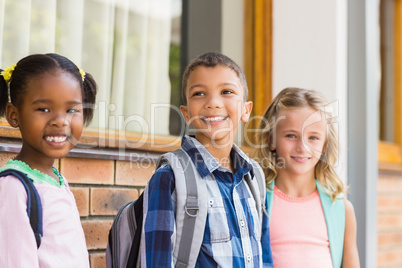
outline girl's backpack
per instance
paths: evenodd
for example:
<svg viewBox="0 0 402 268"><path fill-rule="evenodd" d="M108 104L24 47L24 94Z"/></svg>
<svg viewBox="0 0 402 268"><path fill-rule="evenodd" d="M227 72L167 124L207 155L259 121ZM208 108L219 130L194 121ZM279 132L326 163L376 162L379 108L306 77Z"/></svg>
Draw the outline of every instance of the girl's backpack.
<svg viewBox="0 0 402 268"><path fill-rule="evenodd" d="M10 175L14 176L20 180L27 192L27 213L29 218L30 224L33 230L37 245L37 248L39 248L41 243L41 239L43 236L43 230L42 225L43 227L42 207L40 198L38 193L32 181L28 178L26 174L17 170L13 169L8 169L0 172L0 177L4 177Z"/></svg>
<svg viewBox="0 0 402 268"><path fill-rule="evenodd" d="M205 180L202 180L191 159L184 150L180 149L162 155L157 161L156 170L163 165L168 164L172 169L174 173L176 182L177 206L185 209L176 209L176 244L173 256L177 267L194 267L202 243L207 214L206 187ZM148 191L147 187L137 200L130 201L121 208L115 218L109 233L109 239L106 254L106 262L108 268L116 268L141 267L140 252L140 247L143 218L143 195ZM266 195L265 178L261 169L256 162L250 159L254 167L253 172L256 179L252 180L252 174L249 173L244 176L254 197L259 214L260 220L262 217L262 213L266 213L265 204Z"/></svg>

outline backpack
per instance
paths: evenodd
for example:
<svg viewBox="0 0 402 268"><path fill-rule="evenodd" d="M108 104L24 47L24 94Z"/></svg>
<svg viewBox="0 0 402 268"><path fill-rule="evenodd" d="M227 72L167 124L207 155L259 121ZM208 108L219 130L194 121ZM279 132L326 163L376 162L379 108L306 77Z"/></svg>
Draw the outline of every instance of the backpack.
<svg viewBox="0 0 402 268"><path fill-rule="evenodd" d="M43 224L42 207L40 198L38 193L31 179L28 178L26 174L17 170L13 169L6 169L0 173L0 177L4 177L10 175L15 177L20 180L24 187L27 193L27 212L32 230L33 230L37 245L37 248L39 248L41 243L41 239L43 236L43 227L42 229Z"/></svg>
<svg viewBox="0 0 402 268"><path fill-rule="evenodd" d="M207 214L207 202L200 202L197 200L207 200L206 181L202 180L191 159L183 149L179 149L163 155L159 158L156 165L156 169L167 164L171 167L174 173L176 183L177 207L182 207L185 209L176 209L176 245L173 253L173 257L176 267L194 267L202 243ZM106 262L108 268L141 267L140 252L140 248L143 219L143 211L146 211L143 206L143 198L147 198L147 186L144 191L137 200L133 200L127 203L120 209L115 218L112 226L110 230L106 253ZM246 180L254 197L260 218L262 217L262 213L268 215L265 208L266 191L264 174L258 164L254 161L250 159L253 165L253 170L245 175ZM253 174L249 174L254 172L255 180L251 180Z"/></svg>

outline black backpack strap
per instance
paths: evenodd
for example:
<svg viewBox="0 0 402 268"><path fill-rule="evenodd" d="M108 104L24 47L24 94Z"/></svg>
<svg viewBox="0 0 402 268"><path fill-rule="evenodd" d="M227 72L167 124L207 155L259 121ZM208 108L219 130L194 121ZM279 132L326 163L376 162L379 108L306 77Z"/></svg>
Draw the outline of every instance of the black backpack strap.
<svg viewBox="0 0 402 268"><path fill-rule="evenodd" d="M136 222L136 227L132 245L130 251L128 260L126 268L131 268L136 267L136 265L138 260L138 256L140 249L141 236L143 221L143 192L136 201L130 205L129 209L134 210Z"/></svg>
<svg viewBox="0 0 402 268"><path fill-rule="evenodd" d="M12 169L8 169L0 172L0 177L4 177L10 175L14 176L20 180L26 190L27 194L27 213L29 218L30 224L33 230L37 245L37 248L39 248L41 243L41 239L43 236L43 222L42 207L40 198L38 193L32 181L28 178L26 174L17 170Z"/></svg>

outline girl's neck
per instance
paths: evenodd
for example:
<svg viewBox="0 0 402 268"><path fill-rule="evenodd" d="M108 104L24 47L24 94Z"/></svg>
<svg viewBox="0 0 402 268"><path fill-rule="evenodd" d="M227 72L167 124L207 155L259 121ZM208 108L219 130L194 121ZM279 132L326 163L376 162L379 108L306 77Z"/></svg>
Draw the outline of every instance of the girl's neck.
<svg viewBox="0 0 402 268"><path fill-rule="evenodd" d="M305 176L288 176L288 174L284 174L279 172L275 182L276 187L280 190L287 195L294 197L302 197L307 196L313 193L316 189L316 185L315 180L313 175Z"/></svg>
<svg viewBox="0 0 402 268"><path fill-rule="evenodd" d="M34 161L36 160L28 157L26 157L20 153L14 159L14 160L18 160L23 162L27 164L31 169L36 169L41 172L45 174L50 176L58 181L59 181L59 179L57 175L53 172L53 168L54 160L42 161Z"/></svg>

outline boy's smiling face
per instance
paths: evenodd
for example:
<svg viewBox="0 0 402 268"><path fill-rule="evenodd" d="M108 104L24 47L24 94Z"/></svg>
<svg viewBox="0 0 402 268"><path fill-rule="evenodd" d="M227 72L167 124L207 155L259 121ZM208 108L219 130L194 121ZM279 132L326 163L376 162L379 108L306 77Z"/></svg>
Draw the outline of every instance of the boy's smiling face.
<svg viewBox="0 0 402 268"><path fill-rule="evenodd" d="M236 73L231 69L224 66L218 65L214 67L208 67L200 66L193 70L189 76L187 81L186 92L187 105L180 108L187 125L194 125L196 139L205 146L210 143L213 146L232 146L240 121L247 122L249 118L252 107L252 102L244 102L244 90L240 80Z"/></svg>

